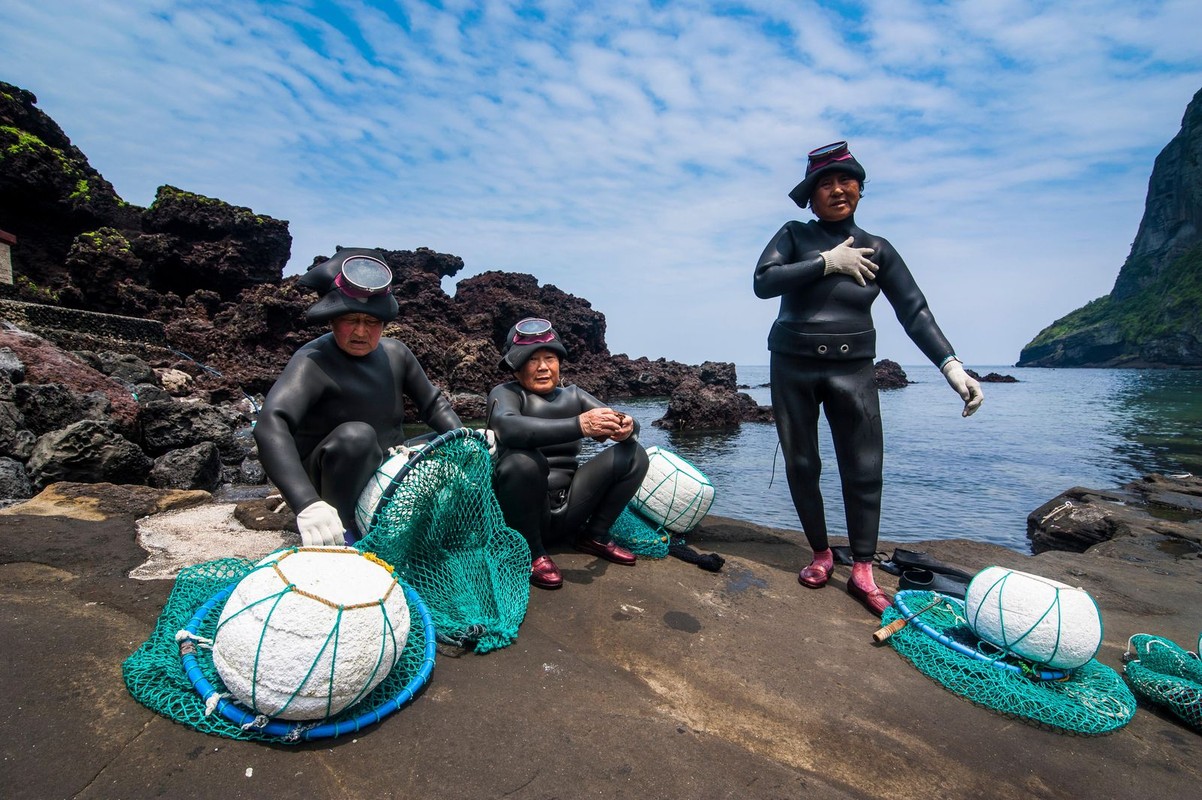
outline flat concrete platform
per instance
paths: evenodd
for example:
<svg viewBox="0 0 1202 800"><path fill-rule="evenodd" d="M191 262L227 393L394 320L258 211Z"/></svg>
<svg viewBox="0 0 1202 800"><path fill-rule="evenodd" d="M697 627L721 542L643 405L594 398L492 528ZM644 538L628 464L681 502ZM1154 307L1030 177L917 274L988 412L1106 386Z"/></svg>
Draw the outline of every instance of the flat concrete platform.
<svg viewBox="0 0 1202 800"><path fill-rule="evenodd" d="M296 746L239 742L203 734L152 713L130 698L121 679L121 662L149 636L172 582L129 578L149 557L137 541L137 518L171 506L139 495L123 503L78 492L49 504L36 501L0 512L0 796L18 798L639 798L1195 798L1202 786L1202 737L1169 714L1141 706L1130 725L1106 737L1078 737L1045 730L971 704L926 678L891 649L870 641L879 622L845 593L846 566L820 591L799 586L795 573L810 555L801 536L711 516L691 538L696 547L725 556L724 570L714 574L672 558L622 568L573 551L555 555L567 581L559 592L535 591L517 642L487 656L441 648L430 684L411 705L356 736ZM956 541L904 545L972 570L996 563L1086 587L1102 608L1106 634L1099 661L1121 672L1121 656L1132 633L1156 633L1192 649L1202 626L1202 559L1192 558L1141 563L1103 556L1050 553L1035 557L980 543ZM280 534L248 531L244 535L270 552ZM897 580L877 569L878 583L892 591Z"/></svg>

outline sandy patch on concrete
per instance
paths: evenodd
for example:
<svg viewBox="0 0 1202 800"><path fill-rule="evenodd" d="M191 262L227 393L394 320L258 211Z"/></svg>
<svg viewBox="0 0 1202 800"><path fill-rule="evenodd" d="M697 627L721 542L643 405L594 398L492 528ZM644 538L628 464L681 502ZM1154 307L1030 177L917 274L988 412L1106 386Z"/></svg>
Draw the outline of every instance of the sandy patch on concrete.
<svg viewBox="0 0 1202 800"><path fill-rule="evenodd" d="M131 579L150 580L174 578L184 567L223 557L242 557L255 561L280 548L298 543L296 534L284 531L256 531L247 528L234 517L235 504L214 504L144 517L137 521L137 542L149 555L148 560L130 572Z"/></svg>

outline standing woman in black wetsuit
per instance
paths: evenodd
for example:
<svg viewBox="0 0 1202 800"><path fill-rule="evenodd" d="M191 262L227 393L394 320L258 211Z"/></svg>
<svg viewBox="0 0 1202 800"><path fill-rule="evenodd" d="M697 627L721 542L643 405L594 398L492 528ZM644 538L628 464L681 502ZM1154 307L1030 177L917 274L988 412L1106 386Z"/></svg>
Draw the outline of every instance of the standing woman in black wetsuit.
<svg viewBox="0 0 1202 800"><path fill-rule="evenodd" d="M492 484L508 525L522 534L530 545L532 560L530 582L539 588L556 589L562 585L562 574L546 552L545 545L559 539L571 539L575 548L620 565L634 565L637 556L613 542L609 530L638 488L650 465L645 450L637 440L638 426L633 418L608 407L580 387L560 383L560 361L568 353L548 320L527 317L509 330L500 367L513 373L515 380L496 386L488 397L489 425L498 443ZM616 442L582 465L578 461L583 437Z"/></svg>
<svg viewBox="0 0 1202 800"><path fill-rule="evenodd" d="M813 561L798 574L799 583L815 589L827 583L833 567L819 482L821 467L817 438L819 405L823 407L831 429L839 469L849 539L854 563L847 591L879 616L891 601L874 583L872 563L879 535L883 448L879 400L874 381L875 335L870 306L883 291L908 335L964 401L963 417L973 414L984 400L979 383L967 374L941 331L905 263L887 240L861 230L853 220L867 174L842 141L809 152L806 176L789 194L800 208L809 205L817 221L786 223L767 245L756 267L753 287L758 298L781 297L780 311L769 335L772 401L792 498L813 553Z"/></svg>

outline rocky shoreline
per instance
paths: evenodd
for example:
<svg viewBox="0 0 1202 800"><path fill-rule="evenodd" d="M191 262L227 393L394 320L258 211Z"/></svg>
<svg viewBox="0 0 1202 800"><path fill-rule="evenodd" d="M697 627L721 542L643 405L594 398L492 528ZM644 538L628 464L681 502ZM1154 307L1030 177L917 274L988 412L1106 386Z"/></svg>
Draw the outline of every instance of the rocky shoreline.
<svg viewBox="0 0 1202 800"><path fill-rule="evenodd" d="M140 707L125 689L120 664L151 632L181 565L235 553L250 558L296 541L294 532L247 529L231 513L246 497L130 486L56 483L29 501L0 511L0 600L11 613L0 616L0 636L10 644L0 736L5 743L0 774L10 798L159 796L201 784L213 796L271 796L281 785L308 797L552 797L777 798L815 795L827 798L1067 798L1192 797L1202 773L1202 738L1164 710L1141 705L1126 728L1095 738L1062 735L999 715L946 691L870 636L878 624L842 589L846 567L821 591L799 587L795 572L809 555L796 533L710 516L689 538L697 547L723 554L727 564L716 574L672 558L619 568L570 550L556 555L567 584L560 592L535 592L515 644L481 657L440 646L430 684L410 706L352 735L305 745L266 745L207 736ZM1099 662L1119 672L1129 636L1147 631L1192 648L1202 605L1202 559L1143 563L1099 553L1047 552L1030 557L996 545L957 540L905 544L972 572L995 564L1082 586L1097 600L1106 625ZM896 590L896 578L877 569L882 588ZM529 760L518 753L555 753L555 758Z"/></svg>

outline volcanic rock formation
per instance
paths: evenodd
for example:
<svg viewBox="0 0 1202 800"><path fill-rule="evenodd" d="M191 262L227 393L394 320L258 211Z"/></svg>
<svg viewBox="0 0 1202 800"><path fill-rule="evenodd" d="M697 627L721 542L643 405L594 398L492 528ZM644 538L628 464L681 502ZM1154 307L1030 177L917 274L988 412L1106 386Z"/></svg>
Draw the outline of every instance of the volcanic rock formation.
<svg viewBox="0 0 1202 800"><path fill-rule="evenodd" d="M1150 179L1144 215L1135 240L1110 294L1097 299L1045 328L1022 350L1017 366L1144 367L1202 367L1202 316L1197 312L1202 302L1202 89L1187 106L1180 131L1157 157Z"/></svg>

